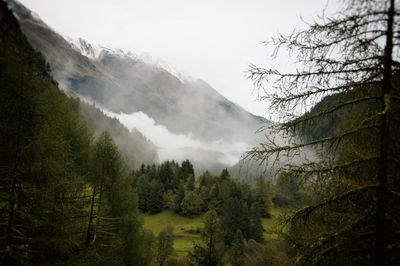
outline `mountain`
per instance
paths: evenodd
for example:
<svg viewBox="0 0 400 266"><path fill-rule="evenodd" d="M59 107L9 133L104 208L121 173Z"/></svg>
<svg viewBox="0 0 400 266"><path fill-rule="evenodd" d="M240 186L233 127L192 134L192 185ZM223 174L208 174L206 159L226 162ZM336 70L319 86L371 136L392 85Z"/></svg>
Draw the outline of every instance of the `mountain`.
<svg viewBox="0 0 400 266"><path fill-rule="evenodd" d="M198 139L217 140L222 137L229 140L248 140L254 137L254 132L260 127L261 117L254 116L225 98L204 81L186 77L179 73L166 63L159 59L155 60L149 55L139 56L131 52L126 52L122 50L93 45L81 38L74 40L67 37L66 39L74 50L83 55L95 65L99 64L104 70L117 80L118 84L111 84L107 81L100 83L108 85L100 87L91 86L94 84L98 85L97 79L88 76L82 77L73 76L66 81L66 85L81 94L89 97L115 112L133 113L139 111L146 113L158 123L166 126L171 131L177 134L187 134L191 133ZM232 128L240 128L240 131L231 131Z"/></svg>
<svg viewBox="0 0 400 266"><path fill-rule="evenodd" d="M253 115L220 94L206 82L198 79L186 77L178 72L161 60L154 60L149 55L142 56L116 49L93 45L82 39L76 40L62 36L54 31L28 9L16 1L12 0L6 0L20 22L21 28L33 47L41 52L49 63L54 77L60 84L62 88L71 90L80 96L87 98L103 108L116 114L120 113L131 114L140 112L144 113L154 120L157 125L164 125L172 134L189 135L196 140L210 142L223 140L228 143L247 143L249 147L255 144L255 132L267 121L263 118ZM221 163L224 159L213 160ZM201 148L207 150L208 145ZM226 166L226 159L223 163Z"/></svg>
<svg viewBox="0 0 400 266"><path fill-rule="evenodd" d="M105 130L109 131L130 168L138 168L142 163L149 164L158 162L158 158L156 146L147 139L136 129L129 130L118 121L107 116L100 110L93 105L89 104L84 101L79 100L79 95L68 89L63 90L69 97L68 101L73 110L77 111L79 113L81 121L84 122L92 133L94 137L97 137ZM22 5L16 2L11 1L7 1L19 21L24 21L33 27L40 25L40 27L46 26L39 18L33 15L31 11L27 9ZM52 74L55 79L59 82L59 76L54 71ZM56 35L52 36L47 36L51 39L54 38L58 39ZM62 60L57 64L62 65ZM75 54L71 48L72 55ZM80 56L75 55L77 59ZM28 38L31 43L32 39ZM50 51L50 49L44 51Z"/></svg>

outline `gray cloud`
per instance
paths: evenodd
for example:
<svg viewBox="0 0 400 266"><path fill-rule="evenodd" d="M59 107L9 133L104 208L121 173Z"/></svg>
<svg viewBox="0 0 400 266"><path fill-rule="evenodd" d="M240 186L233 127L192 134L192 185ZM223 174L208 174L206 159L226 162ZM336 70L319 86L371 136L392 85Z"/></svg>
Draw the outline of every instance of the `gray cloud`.
<svg viewBox="0 0 400 266"><path fill-rule="evenodd" d="M175 134L169 131L165 126L156 124L154 120L146 114L142 112L136 112L131 114L119 113L115 113L108 111L104 111L107 115L118 119L129 129L135 128L143 134L159 148L159 157L161 161L174 159L175 160L194 159L200 161L205 161L203 154L206 151L219 161L221 163L227 165L234 165L240 158L241 154L249 148L249 144L242 142L230 142L223 139L212 141L203 141L194 138L192 134Z"/></svg>

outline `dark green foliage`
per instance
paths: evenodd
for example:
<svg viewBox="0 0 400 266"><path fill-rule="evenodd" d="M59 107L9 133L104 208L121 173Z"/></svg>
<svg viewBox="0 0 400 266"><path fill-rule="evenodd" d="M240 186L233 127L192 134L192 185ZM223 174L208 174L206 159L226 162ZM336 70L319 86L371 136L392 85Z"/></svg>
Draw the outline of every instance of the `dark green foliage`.
<svg viewBox="0 0 400 266"><path fill-rule="evenodd" d="M193 166L189 160L186 160L182 162L180 170L181 177L185 182L186 180L186 178L190 176L190 175L194 177L194 170Z"/></svg>
<svg viewBox="0 0 400 266"><path fill-rule="evenodd" d="M214 265L221 265L222 261L223 250L221 249L220 240L220 234L219 229L220 225L219 222L218 215L215 210L211 210L204 214L203 220L204 224L204 228L201 233L202 243L195 243L192 251L189 252L189 258L195 263L199 265L205 265L209 266Z"/></svg>
<svg viewBox="0 0 400 266"><path fill-rule="evenodd" d="M158 176L160 180L163 185L164 192L170 189L172 189L176 188L179 183L174 182L175 180L175 176L171 167L171 165L169 161L165 161L167 162L162 163L159 170L158 175Z"/></svg>
<svg viewBox="0 0 400 266"><path fill-rule="evenodd" d="M65 95L59 92L48 72L48 66L41 55L32 49L19 29L18 23L7 8L4 2L0 2L0 109L0 136L1 214L0 239L1 260L10 265L27 263L48 264L55 264L72 260L79 261L80 245L83 235L85 194L83 194L84 182L83 177L88 171L87 157L89 153L90 136L66 103Z"/></svg>
<svg viewBox="0 0 400 266"><path fill-rule="evenodd" d="M193 175L191 174L187 176L185 184L185 189L189 191L193 191L195 188L195 179Z"/></svg>
<svg viewBox="0 0 400 266"><path fill-rule="evenodd" d="M302 199L301 194L299 191L299 180L292 175L286 172L282 172L278 176L275 188L275 195L272 199L276 207L288 207L301 206L301 201Z"/></svg>
<svg viewBox="0 0 400 266"><path fill-rule="evenodd" d="M146 175L142 174L137 178L135 182L135 186L138 196L138 207L142 212L146 212L148 211L149 201L151 194L151 184Z"/></svg>
<svg viewBox="0 0 400 266"><path fill-rule="evenodd" d="M0 258L3 265L91 265L96 264L119 265L149 265L152 256L141 246L152 242L151 236L142 231L137 209L137 198L127 174L126 167L111 137L106 133L102 134L94 146L88 129L80 121L78 113L74 111L73 102L58 90L56 82L50 76L48 66L41 55L32 49L19 29L18 23L2 0L0 6L0 171L0 177Z"/></svg>
<svg viewBox="0 0 400 266"><path fill-rule="evenodd" d="M237 231L240 230L243 234L246 239L249 239L250 221L247 204L244 201L237 198L228 198L223 204L220 217L221 221L221 231L223 239L226 245L231 246L233 240Z"/></svg>
<svg viewBox="0 0 400 266"><path fill-rule="evenodd" d="M159 233L155 245L156 243L156 258L157 262L161 265L163 265L165 260L172 254L174 250L173 247L173 229L172 227L168 227Z"/></svg>
<svg viewBox="0 0 400 266"><path fill-rule="evenodd" d="M146 207L146 210L151 214L157 213L162 211L164 208L163 190L163 186L159 179L153 179L150 183L150 187L149 192L148 199Z"/></svg>
<svg viewBox="0 0 400 266"><path fill-rule="evenodd" d="M264 207L257 202L255 202L251 205L250 212L250 218L249 239L252 239L258 242L262 242L263 240L263 234L264 230L262 224L261 218L264 211Z"/></svg>
<svg viewBox="0 0 400 266"><path fill-rule="evenodd" d="M181 166L173 161L167 161L158 166L153 165L149 166L142 165L140 169L136 171L133 171L134 182L133 182L139 197L139 207L143 212L154 213L158 213L167 207L180 214L191 216L199 214L203 209L203 203L195 191L195 179L193 175L193 165L187 160L182 162ZM194 191L188 194L186 202L182 205L187 191ZM191 202L188 201L189 198L195 200Z"/></svg>
<svg viewBox="0 0 400 266"><path fill-rule="evenodd" d="M259 177L259 178L256 183L254 190L254 200L257 204L258 209L259 207L260 215L263 217L270 217L270 212L272 208L272 183L269 181L265 181L263 177Z"/></svg>
<svg viewBox="0 0 400 266"><path fill-rule="evenodd" d="M190 217L193 217L200 214L201 213L203 209L202 204L203 206L203 202L201 198L197 192L189 190L185 192L185 196L181 204L181 211L182 215Z"/></svg>
<svg viewBox="0 0 400 266"><path fill-rule="evenodd" d="M230 252L230 261L232 265L233 266L239 266L244 265L245 260L244 253L244 240L242 232L239 230L237 230L234 240L233 240Z"/></svg>
<svg viewBox="0 0 400 266"><path fill-rule="evenodd" d="M220 177L222 182L223 181L227 180L230 176L230 175L227 169L225 169L221 172Z"/></svg>

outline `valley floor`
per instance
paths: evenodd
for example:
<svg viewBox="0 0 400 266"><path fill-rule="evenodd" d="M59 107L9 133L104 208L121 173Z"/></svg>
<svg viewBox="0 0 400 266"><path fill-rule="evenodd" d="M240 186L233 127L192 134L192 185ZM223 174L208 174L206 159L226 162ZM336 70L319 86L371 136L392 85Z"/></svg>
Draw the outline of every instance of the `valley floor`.
<svg viewBox="0 0 400 266"><path fill-rule="evenodd" d="M189 218L176 214L171 211L164 211L155 215L143 214L144 222L144 228L151 230L155 236L165 228L168 226L172 226L174 228L173 232L174 236L174 250L178 256L186 256L189 250L193 249L193 242L200 241L200 231L203 226L202 215L194 218ZM271 210L272 218L262 218L262 224L265 230L264 235L265 240L275 240L278 238L277 234L271 232L275 226L280 214L282 214L288 210L280 208L275 208Z"/></svg>

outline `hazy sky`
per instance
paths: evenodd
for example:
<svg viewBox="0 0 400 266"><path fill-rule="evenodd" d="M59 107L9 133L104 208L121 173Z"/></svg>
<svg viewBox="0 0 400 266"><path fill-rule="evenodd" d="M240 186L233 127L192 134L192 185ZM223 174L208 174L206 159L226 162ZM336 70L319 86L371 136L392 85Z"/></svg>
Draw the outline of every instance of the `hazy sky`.
<svg viewBox="0 0 400 266"><path fill-rule="evenodd" d="M262 45L261 41L268 40L280 33L289 33L295 28L305 27L299 16L310 21L322 12L324 6L333 9L336 1L316 0L156 0L19 0L39 15L47 24L59 33L75 38L81 37L93 43L134 52L138 54L147 52L156 57L160 57L184 74L205 80L224 96L255 114L267 116L266 104L255 101L252 82L246 79L245 72L251 63L261 66L268 67L277 64L282 67L291 67L284 59L273 62L270 57L271 49Z"/></svg>

